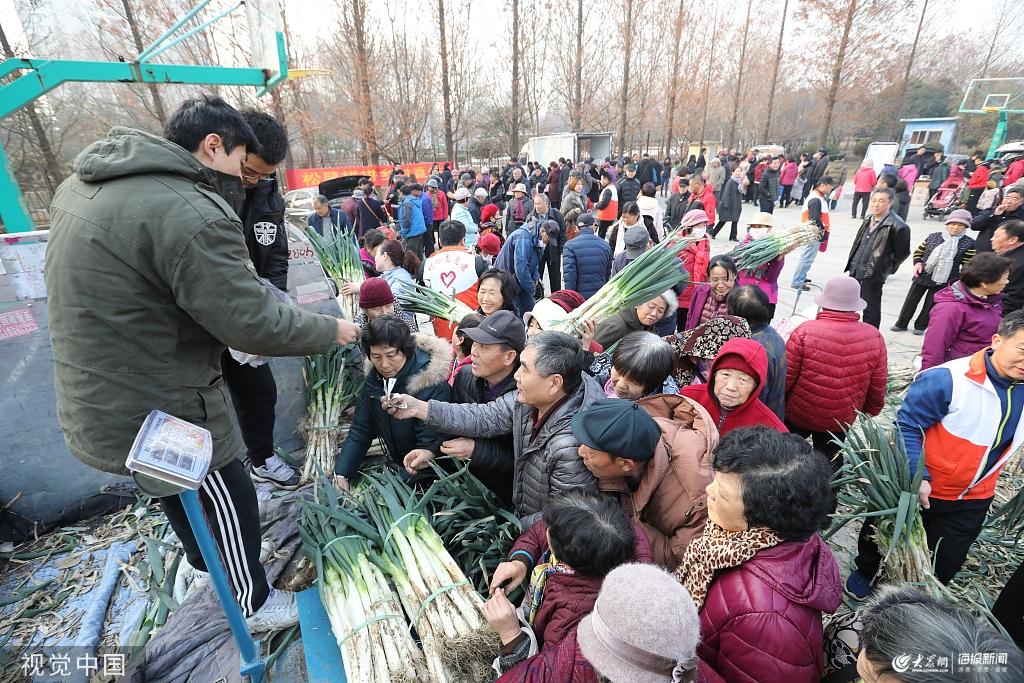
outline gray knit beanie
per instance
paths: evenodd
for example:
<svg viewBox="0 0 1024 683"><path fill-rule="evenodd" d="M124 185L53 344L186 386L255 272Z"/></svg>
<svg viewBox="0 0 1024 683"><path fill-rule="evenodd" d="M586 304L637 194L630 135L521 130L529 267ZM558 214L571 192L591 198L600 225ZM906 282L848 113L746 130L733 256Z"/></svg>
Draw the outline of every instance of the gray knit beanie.
<svg viewBox="0 0 1024 683"><path fill-rule="evenodd" d="M581 621L577 631L578 643L583 654L597 672L614 683L658 683L692 680L697 664L696 648L699 641L700 627L696 607L687 590L670 574L656 565L646 564L625 564L611 571L605 578L593 611Z"/></svg>

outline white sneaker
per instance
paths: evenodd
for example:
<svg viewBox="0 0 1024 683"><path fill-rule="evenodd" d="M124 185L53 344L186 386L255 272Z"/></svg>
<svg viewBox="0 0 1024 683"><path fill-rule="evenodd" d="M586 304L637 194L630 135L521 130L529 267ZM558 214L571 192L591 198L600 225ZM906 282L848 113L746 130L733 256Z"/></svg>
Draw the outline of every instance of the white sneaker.
<svg viewBox="0 0 1024 683"><path fill-rule="evenodd" d="M252 478L257 481L273 484L279 488L292 490L298 488L300 476L276 454L267 459L265 465L251 468L250 473Z"/></svg>
<svg viewBox="0 0 1024 683"><path fill-rule="evenodd" d="M271 588L270 594L264 604L251 616L245 620L251 633L263 633L285 629L298 623L298 612L294 593Z"/></svg>

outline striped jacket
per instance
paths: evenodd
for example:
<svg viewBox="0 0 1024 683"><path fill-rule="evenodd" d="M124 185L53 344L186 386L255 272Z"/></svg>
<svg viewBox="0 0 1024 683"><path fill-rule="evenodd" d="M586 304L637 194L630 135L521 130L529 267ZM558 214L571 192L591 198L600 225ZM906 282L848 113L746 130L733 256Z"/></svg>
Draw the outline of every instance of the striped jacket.
<svg viewBox="0 0 1024 683"><path fill-rule="evenodd" d="M926 287L945 287L959 279L959 274L962 267L967 265L975 253L975 240L967 235L962 235L957 246L957 250L949 277L943 282L935 282L927 271L922 270L921 274L913 277L914 282ZM930 234L922 241L913 254L912 259L914 264L921 263L926 264L933 251L944 243L943 233L935 232Z"/></svg>
<svg viewBox="0 0 1024 683"><path fill-rule="evenodd" d="M931 480L931 498L946 500L985 499L993 497L998 473L1024 440L1024 419L1010 425L1011 406L1024 400L1024 383L1011 383L1007 392L1007 410L1002 409L1000 397L986 370L985 349L967 357L956 359L922 372L914 381L899 411L897 420L903 436L912 473L916 471L923 450L927 478ZM1002 435L1006 429L1014 430L1012 443L988 466L991 446L1003 440Z"/></svg>

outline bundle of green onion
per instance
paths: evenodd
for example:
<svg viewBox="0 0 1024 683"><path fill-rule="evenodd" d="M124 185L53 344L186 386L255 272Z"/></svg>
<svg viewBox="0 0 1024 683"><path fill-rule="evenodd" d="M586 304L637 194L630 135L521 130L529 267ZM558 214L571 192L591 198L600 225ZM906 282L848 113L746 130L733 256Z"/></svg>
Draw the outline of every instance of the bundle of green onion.
<svg viewBox="0 0 1024 683"><path fill-rule="evenodd" d="M323 482L320 487L325 505L307 503L299 528L306 550L316 565L321 599L342 654L347 680L356 683L384 682L409 683L416 681L429 682L424 658L410 634L399 598L378 566L379 556L371 550L368 540L353 534L339 515L338 496L331 486Z"/></svg>
<svg viewBox="0 0 1024 683"><path fill-rule="evenodd" d="M307 228L307 235L326 273L337 285L339 292L338 301L346 320L354 321L359 312L358 301L358 294L345 295L340 292L344 284L360 284L366 279L356 238L352 231L346 228L337 231L330 221L324 221L324 235L320 235L311 227Z"/></svg>
<svg viewBox="0 0 1024 683"><path fill-rule="evenodd" d="M570 313L565 320L553 325L552 329L580 336L583 322L589 320L599 321L615 315L619 312L651 300L678 284L687 282L690 277L678 256L679 251L698 240L673 233L632 261L614 275L591 297L581 306Z"/></svg>
<svg viewBox="0 0 1024 683"><path fill-rule="evenodd" d="M416 283L408 283L397 293L396 297L403 310L428 315L434 318L444 319L456 325L460 323L463 318L474 312L467 305L452 296L447 295Z"/></svg>
<svg viewBox="0 0 1024 683"><path fill-rule="evenodd" d="M446 482L436 482L420 497L391 470L363 472L360 488L344 498L344 506L335 505L336 494L326 491L327 507L309 501L305 535L307 551L320 552L308 527L330 516L336 536L355 535L368 540L374 551L369 558L393 581L409 622L420 638L428 680L436 682L485 680L492 660L498 652L501 643L482 615L482 601L425 516L430 502ZM373 618L364 612L364 621ZM322 482L324 489L331 489L330 485Z"/></svg>
<svg viewBox="0 0 1024 683"><path fill-rule="evenodd" d="M734 260L739 270L752 270L809 243L818 241L820 236L820 230L814 222L806 222L789 227L781 227L773 230L767 235L738 246L729 254Z"/></svg>
<svg viewBox="0 0 1024 683"><path fill-rule="evenodd" d="M335 347L326 352L307 357L303 369L307 398L307 416L303 426L306 437L306 455L301 477L302 482L314 481L318 467L325 472L333 472L338 446L341 414L355 399L363 385L362 355L354 344L342 347Z"/></svg>
<svg viewBox="0 0 1024 683"><path fill-rule="evenodd" d="M889 581L906 581L922 584L938 584L933 574L931 558L921 517L918 493L925 469L919 465L915 475L911 475L902 437L894 423L876 420L859 413L857 419L847 435L842 450L845 463L832 484L838 491L839 502L853 510L850 514L835 515L833 524L825 536L830 536L852 518L873 519L876 527L875 540L883 556L884 572Z"/></svg>

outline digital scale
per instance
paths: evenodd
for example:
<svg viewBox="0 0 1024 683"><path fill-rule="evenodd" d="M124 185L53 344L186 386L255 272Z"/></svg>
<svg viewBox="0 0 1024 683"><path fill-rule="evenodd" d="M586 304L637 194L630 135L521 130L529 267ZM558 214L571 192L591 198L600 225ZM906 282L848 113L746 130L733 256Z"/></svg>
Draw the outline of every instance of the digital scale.
<svg viewBox="0 0 1024 683"><path fill-rule="evenodd" d="M212 458L212 436L208 430L155 409L146 418L134 442L126 463L128 469L186 489L179 496L215 589L240 652L240 674L249 676L252 683L261 683L266 664L261 657L261 642L254 640L247 627L244 615L229 586L226 571L201 505L197 491L208 472Z"/></svg>

